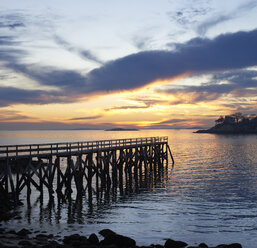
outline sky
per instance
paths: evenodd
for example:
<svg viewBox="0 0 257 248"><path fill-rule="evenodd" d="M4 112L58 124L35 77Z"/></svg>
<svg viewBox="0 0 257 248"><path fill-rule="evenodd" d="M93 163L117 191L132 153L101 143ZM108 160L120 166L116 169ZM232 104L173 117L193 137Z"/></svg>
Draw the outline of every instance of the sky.
<svg viewBox="0 0 257 248"><path fill-rule="evenodd" d="M152 128L201 128L210 127L219 116L240 112L244 114L257 114L257 0L251 0L128 0L98 0L94 1L84 0L46 0L42 1L28 0L0 0L0 130L39 129L103 129L115 127Z"/></svg>

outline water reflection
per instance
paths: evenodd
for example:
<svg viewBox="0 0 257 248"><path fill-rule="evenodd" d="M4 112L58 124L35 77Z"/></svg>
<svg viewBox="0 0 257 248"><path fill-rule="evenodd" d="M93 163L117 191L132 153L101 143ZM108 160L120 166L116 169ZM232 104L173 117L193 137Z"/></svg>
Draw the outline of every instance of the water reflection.
<svg viewBox="0 0 257 248"><path fill-rule="evenodd" d="M51 225L65 222L69 224L79 223L77 224L93 223L97 219L101 218L101 219L105 218L104 214L107 210L120 203L131 202L136 199L138 195L148 194L157 188L165 188L168 180L168 171L166 166L164 169L150 173L149 171L147 175L144 174L136 180L132 172L133 179L128 177L125 181L124 188L121 189L113 186L96 190L94 190L94 194L90 195L86 193L82 195L74 194L64 198L58 197L44 198L40 195L35 199L33 203L29 202L26 202L25 206L20 207L26 209L23 217L30 225L32 221L42 224L47 223ZM107 214L106 218L108 218L108 211Z"/></svg>

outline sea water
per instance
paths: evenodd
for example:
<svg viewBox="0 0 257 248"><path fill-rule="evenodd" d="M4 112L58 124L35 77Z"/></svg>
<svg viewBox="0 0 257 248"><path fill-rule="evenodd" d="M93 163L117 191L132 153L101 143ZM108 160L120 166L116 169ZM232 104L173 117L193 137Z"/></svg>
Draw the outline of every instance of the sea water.
<svg viewBox="0 0 257 248"><path fill-rule="evenodd" d="M240 242L246 248L256 248L257 239L257 135L231 135L197 134L193 133L194 130L149 130L114 132L80 130L82 131L0 131L0 143L4 145L9 144L17 144L63 142L141 137L168 136L170 145L175 161L174 169L170 164L167 172L160 178L147 187L140 189L138 193L133 193L122 196L115 194L88 202L86 197L79 201L74 200L64 203L55 202L50 204L46 198L42 203L37 197L37 192L33 191L32 196L31 207L27 207L25 194L20 196L25 205L18 208L21 219L14 219L2 224L6 228L19 230L24 227L36 230L45 230L51 233L63 235L78 233L86 235L97 232L104 228L109 228L121 234L129 236L135 239L139 245L148 245L152 243L158 243L163 244L165 238L171 238L177 240L182 240L192 245L204 242L211 246L226 243Z"/></svg>

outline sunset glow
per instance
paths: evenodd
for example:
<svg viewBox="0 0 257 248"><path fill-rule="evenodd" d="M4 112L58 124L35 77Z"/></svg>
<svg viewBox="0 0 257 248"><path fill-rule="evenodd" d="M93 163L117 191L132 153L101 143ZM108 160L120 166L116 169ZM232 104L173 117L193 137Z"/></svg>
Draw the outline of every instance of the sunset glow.
<svg viewBox="0 0 257 248"><path fill-rule="evenodd" d="M29 0L23 5L18 1L11 5L6 0L0 4L2 10L0 45L0 129L64 129L89 128L104 129L108 127L173 128L210 127L216 117L239 111L248 114L257 112L256 82L257 74L257 56L256 51L257 33L253 20L256 15L257 5L238 1L224 13L223 1L201 5L201 11L197 11L198 2L192 5L183 1L180 3L145 1L139 4L135 1L121 4L111 0L109 8L102 2L98 5L89 1L80 1L74 6L66 0L60 9L58 4L48 1L39 5ZM110 10L115 6L115 12ZM71 14L70 9L77 15ZM234 12L238 13L232 18Z"/></svg>

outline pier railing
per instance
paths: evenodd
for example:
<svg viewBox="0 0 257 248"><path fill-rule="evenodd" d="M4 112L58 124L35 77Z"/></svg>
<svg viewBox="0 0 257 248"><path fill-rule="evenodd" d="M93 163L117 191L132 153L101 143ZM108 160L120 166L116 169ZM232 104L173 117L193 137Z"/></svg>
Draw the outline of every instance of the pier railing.
<svg viewBox="0 0 257 248"><path fill-rule="evenodd" d="M75 154L87 152L91 150L93 151L107 149L116 148L120 148L143 145L163 143L168 143L168 136L163 136L161 137L149 137L141 138L119 139L108 140L88 141L74 142L56 143L36 144L14 145L0 146L0 159L13 158L19 158L31 156L42 156L55 155L55 156L68 154Z"/></svg>

